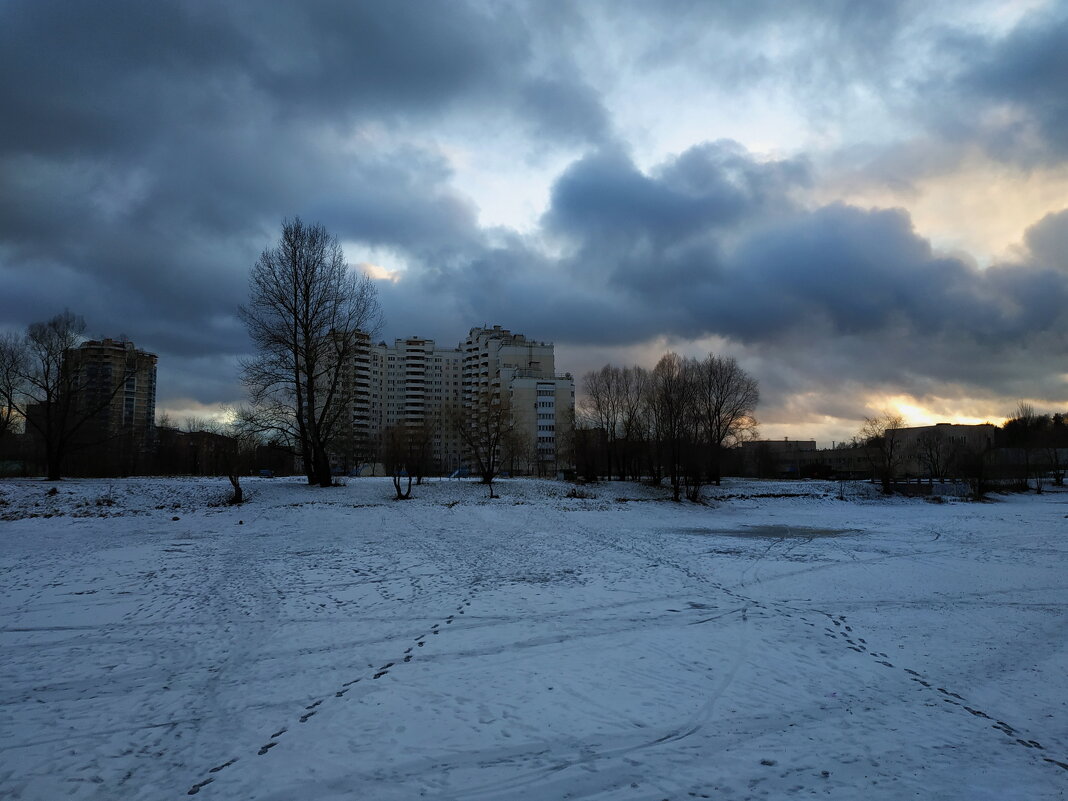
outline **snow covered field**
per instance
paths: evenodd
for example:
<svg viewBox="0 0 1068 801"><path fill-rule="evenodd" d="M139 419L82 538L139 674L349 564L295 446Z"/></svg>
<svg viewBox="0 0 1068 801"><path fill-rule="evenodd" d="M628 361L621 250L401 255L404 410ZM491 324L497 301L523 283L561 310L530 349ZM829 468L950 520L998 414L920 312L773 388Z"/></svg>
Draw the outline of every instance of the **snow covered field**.
<svg viewBox="0 0 1068 801"><path fill-rule="evenodd" d="M250 502L227 508L225 480L140 479L62 482L0 481L0 798L9 799L362 799L723 799L815 797L841 799L1054 799L1068 797L1068 493L999 497L989 504L875 498L860 484L842 501L836 484L728 481L709 505L673 504L651 488L615 483L585 489L593 498L568 498L566 483L504 480L494 501L476 484L441 481L415 489L412 501L393 502L389 481L356 478L340 489L311 489L293 479L245 480Z"/></svg>

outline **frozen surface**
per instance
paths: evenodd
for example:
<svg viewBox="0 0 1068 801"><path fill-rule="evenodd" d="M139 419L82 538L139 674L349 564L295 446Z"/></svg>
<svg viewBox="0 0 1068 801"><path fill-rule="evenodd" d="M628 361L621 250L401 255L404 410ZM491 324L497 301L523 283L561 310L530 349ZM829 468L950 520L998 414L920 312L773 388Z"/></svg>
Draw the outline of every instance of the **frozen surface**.
<svg viewBox="0 0 1068 801"><path fill-rule="evenodd" d="M249 504L226 508L226 480L63 481L59 483L0 481L0 798L9 799L351 799L673 799L819 798L1060 799L1068 795L1068 493L1004 497L987 504L875 499L859 484L841 501L836 484L729 482L707 506L672 503L652 489L618 482L584 489L592 498L569 498L564 483L501 481L497 501L476 484L441 481L415 489L412 501L393 502L390 482L360 478L339 489L312 489L290 479L246 480Z"/></svg>

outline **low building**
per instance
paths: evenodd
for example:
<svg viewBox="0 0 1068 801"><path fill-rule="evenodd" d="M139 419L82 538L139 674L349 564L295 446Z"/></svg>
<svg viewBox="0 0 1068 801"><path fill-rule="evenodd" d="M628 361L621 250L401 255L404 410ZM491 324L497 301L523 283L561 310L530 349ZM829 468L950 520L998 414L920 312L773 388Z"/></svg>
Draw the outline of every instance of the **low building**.
<svg viewBox="0 0 1068 801"><path fill-rule="evenodd" d="M741 471L743 476L769 478L800 478L811 474L810 468L819 462L815 441L805 440L787 440L755 440L742 442L739 447L741 458Z"/></svg>

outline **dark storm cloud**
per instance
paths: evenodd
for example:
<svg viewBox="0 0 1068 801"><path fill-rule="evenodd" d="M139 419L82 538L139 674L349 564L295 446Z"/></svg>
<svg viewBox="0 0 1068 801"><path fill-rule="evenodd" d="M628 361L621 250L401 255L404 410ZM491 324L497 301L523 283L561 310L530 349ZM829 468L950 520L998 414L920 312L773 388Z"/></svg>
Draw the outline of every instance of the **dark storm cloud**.
<svg viewBox="0 0 1068 801"><path fill-rule="evenodd" d="M879 88L884 79L895 81L881 95L899 120L909 120L919 128L889 142L848 143L825 161L831 172L851 174L853 180L909 190L917 178L949 174L959 169L974 147L990 158L1026 170L1063 165L1068 158L1068 42L1068 8L1062 3L1050 3L1026 14L1008 32L980 33L965 28L942 25L917 34L922 44L905 42L895 64L904 69L911 60L929 64L923 72L903 81L892 60L854 74L855 82Z"/></svg>
<svg viewBox="0 0 1068 801"><path fill-rule="evenodd" d="M953 41L955 56L965 64L949 89L966 101L952 120L961 132L970 127L995 156L1012 161L1049 160L1060 162L1068 157L1068 138L1064 135L1068 124L1068 8L1062 3L1051 3L1045 8L1028 14L1008 35L996 40L958 37Z"/></svg>
<svg viewBox="0 0 1068 801"><path fill-rule="evenodd" d="M353 263L384 253L406 268L396 282L381 284L389 335L431 335L449 343L472 325L497 323L562 344L612 346L716 336L727 338L773 374L783 392L831 382L889 382L927 392L947 379L966 387L1015 389L1045 380L1041 359L1064 358L1068 220L1061 212L1035 224L1016 262L986 269L934 253L903 211L803 204L814 175L805 158L758 159L735 142L698 144L652 169L640 170L586 70L601 77L693 63L702 78L747 84L783 78L822 116L824 104L848 104L850 92L895 85L897 68L909 58L910 3L672 3L666 4L300 3L62 3L45 1L5 3L0 16L0 324L17 328L67 307L86 316L92 335L124 334L161 355L160 394L216 402L239 397L235 365L248 344L234 311L246 298L248 267L277 238L281 219L296 215L323 223L344 241ZM945 44L945 76L914 91L935 99L920 116L948 142L1025 142L1044 154L1063 152L1063 55L1052 46L1064 35L1063 13L975 47ZM525 142L519 162L540 151L580 155L555 180L540 226L525 234L479 226L479 210L454 188L448 126L476 133L466 158L502 139ZM588 48L615 33L623 64L598 63ZM962 124L1005 106L1019 127ZM895 100L912 109L924 97Z"/></svg>
<svg viewBox="0 0 1068 801"><path fill-rule="evenodd" d="M680 283L690 287L714 279L724 237L755 217L779 213L792 207L791 192L807 184L808 174L804 163L785 161L758 164L736 143L723 141L698 145L660 167L653 175L642 174L626 156L617 152L590 156L572 165L553 186L551 207L542 221L548 231L569 241L576 252L570 259L575 273L593 272L608 277L607 286L633 294L660 297L676 292Z"/></svg>
<svg viewBox="0 0 1068 801"><path fill-rule="evenodd" d="M265 106L277 124L310 116L338 123L359 119L433 114L459 101L480 101L491 109L511 106L525 115L542 110L548 128L559 127L558 111L546 102L554 97L566 99L571 109L598 105L574 74L568 86L555 74L544 75L532 68L527 21L506 7L477 9L469 4L357 3L321 0L297 4L226 3L141 3L130 0L73 4L37 1L8 4L0 45L0 66L7 77L0 89L0 99L11 114L0 138L4 150L53 151L128 150L137 142L168 136L163 123L187 131L206 125L237 124L250 107Z"/></svg>
<svg viewBox="0 0 1068 801"><path fill-rule="evenodd" d="M1048 216L1027 232L1027 248L1016 261L982 270L965 261L940 255L914 231L908 213L899 209L863 209L839 203L808 210L790 200L794 190L809 180L803 163L757 161L732 142L701 145L645 174L620 152L590 156L575 163L557 180L543 225L549 240L564 240L564 255L549 257L518 235L493 250L467 253L433 287L439 298L449 296L468 319L517 321L514 326L566 344L639 344L661 335L681 341L719 335L779 372L771 383L796 393L835 386L876 386L926 394L951 385L978 395L999 390L1022 397L1040 388L1052 397L1065 390L1063 378L1048 371L1049 358L1068 358L1068 225L1068 211ZM427 283L418 272L402 281L397 291ZM785 364L804 365L804 370L782 371Z"/></svg>
<svg viewBox="0 0 1068 801"><path fill-rule="evenodd" d="M610 124L598 97L563 56L535 61L531 40L545 25L529 10L471 4L309 2L300 4L91 2L75 3L7 2L0 14L0 260L0 323L14 329L68 307L88 318L91 334L125 334L161 355L161 393L194 395L204 401L232 399L237 392L233 362L248 346L234 313L247 294L247 267L276 240L281 219L296 215L322 222L341 239L403 250L424 262L477 248L477 209L447 186L452 170L423 131L457 114L483 121L488 131L511 126L534 132L546 147L557 141L572 145L608 137Z"/></svg>

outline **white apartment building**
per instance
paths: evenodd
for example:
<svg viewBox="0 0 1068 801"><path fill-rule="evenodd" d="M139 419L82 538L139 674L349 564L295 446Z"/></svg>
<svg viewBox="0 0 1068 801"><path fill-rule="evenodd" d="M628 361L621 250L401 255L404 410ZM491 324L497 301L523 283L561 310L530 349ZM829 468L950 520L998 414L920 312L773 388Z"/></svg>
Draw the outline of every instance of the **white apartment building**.
<svg viewBox="0 0 1068 801"><path fill-rule="evenodd" d="M463 345L464 404L475 409L488 403L508 405L516 425L516 439L522 446L512 455L513 468L523 472L554 474L558 468L570 465L569 447L574 415L574 382L570 374L555 375L554 350L552 343L530 340L499 326L472 328Z"/></svg>
<svg viewBox="0 0 1068 801"><path fill-rule="evenodd" d="M472 328L465 342L454 348L439 347L434 340L416 337L396 339L392 345L373 343L363 334L346 385L351 408L346 417L345 445L335 459L336 467L348 469L378 462L381 438L390 427L400 425L429 425L434 432L433 458L439 472L447 473L469 464L451 421L457 409L475 409L488 399L509 405L516 423L516 440L525 445L506 468L526 472L552 473L571 462L567 454L574 408L574 383L570 375L555 376L553 344L526 339L496 325L491 328Z"/></svg>

